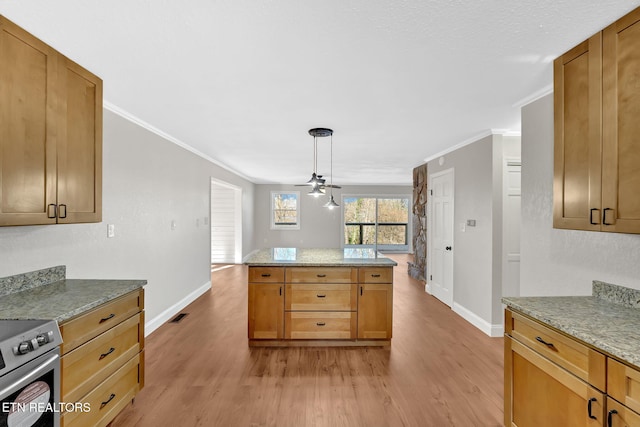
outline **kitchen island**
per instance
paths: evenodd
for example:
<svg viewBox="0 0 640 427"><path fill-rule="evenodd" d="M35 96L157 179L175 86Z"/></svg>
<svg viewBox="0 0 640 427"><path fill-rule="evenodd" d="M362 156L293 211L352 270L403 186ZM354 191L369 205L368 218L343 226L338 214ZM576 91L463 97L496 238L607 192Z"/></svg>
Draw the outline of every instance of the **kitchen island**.
<svg viewBox="0 0 640 427"><path fill-rule="evenodd" d="M393 268L397 263L371 249L324 249L270 248L254 252L247 257L245 264L249 266L248 279L248 337L250 346L376 346L389 345L392 335L393 289Z"/></svg>

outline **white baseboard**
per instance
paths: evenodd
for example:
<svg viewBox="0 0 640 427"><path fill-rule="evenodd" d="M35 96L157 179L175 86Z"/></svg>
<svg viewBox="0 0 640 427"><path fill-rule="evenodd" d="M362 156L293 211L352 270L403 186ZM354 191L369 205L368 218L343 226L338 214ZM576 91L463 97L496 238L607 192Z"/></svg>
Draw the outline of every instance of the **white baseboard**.
<svg viewBox="0 0 640 427"><path fill-rule="evenodd" d="M206 292L211 289L211 281L209 281L186 296L181 300L171 306L154 318L146 322L145 323L145 337L152 333L152 332L170 319L184 308Z"/></svg>
<svg viewBox="0 0 640 427"><path fill-rule="evenodd" d="M425 292L431 295L432 295L431 289L429 283L425 283Z"/></svg>
<svg viewBox="0 0 640 427"><path fill-rule="evenodd" d="M452 310L463 318L470 323L479 329L487 335L491 337L500 337L504 335L504 327L502 324L496 325L491 324L480 317L471 311L466 308L455 302L453 304Z"/></svg>

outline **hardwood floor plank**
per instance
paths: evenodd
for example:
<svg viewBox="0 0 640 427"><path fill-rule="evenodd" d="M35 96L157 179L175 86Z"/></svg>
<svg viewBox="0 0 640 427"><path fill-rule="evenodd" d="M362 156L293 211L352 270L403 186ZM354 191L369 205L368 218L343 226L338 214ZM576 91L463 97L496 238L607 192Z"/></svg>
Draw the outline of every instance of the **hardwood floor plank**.
<svg viewBox="0 0 640 427"><path fill-rule="evenodd" d="M249 348L247 344L247 267L237 266L212 272L212 290L182 311L190 313L179 324L166 323L146 338L146 386L136 398L112 423L112 427L201 426L346 426L501 426L503 417L503 339L488 337L425 292L423 284L408 277L406 270L407 255L392 255L399 265L394 270L394 302L393 339L389 347L335 347Z"/></svg>

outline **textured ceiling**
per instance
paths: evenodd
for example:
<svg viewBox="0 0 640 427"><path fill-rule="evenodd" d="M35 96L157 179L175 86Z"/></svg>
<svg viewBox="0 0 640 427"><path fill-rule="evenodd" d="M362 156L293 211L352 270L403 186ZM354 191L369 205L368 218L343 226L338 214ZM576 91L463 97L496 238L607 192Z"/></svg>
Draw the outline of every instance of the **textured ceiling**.
<svg viewBox="0 0 640 427"><path fill-rule="evenodd" d="M277 1L217 0L178 2L174 0L0 0L0 13L103 78L106 106L147 125L257 183L304 183L313 170L313 138L306 132L313 127L334 128L334 184L411 184L413 167L452 147L497 130L519 131L520 105L551 90L553 59L639 5L640 1L585 0L392 0L283 0ZM329 139L319 139L318 171L327 174L329 165Z"/></svg>

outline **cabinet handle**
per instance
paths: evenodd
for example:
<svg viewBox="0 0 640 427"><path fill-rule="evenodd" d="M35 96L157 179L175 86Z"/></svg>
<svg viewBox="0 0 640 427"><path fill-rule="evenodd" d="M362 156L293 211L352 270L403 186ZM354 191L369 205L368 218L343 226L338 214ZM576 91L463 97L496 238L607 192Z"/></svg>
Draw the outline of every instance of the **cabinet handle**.
<svg viewBox="0 0 640 427"><path fill-rule="evenodd" d="M609 411L607 417L607 426L609 427L613 427L612 422L612 417L614 414L618 414L618 411L614 409L613 409Z"/></svg>
<svg viewBox="0 0 640 427"><path fill-rule="evenodd" d="M59 214L59 218L66 218L67 216L67 209L66 204L60 204L59 207L60 207ZM62 208L64 208L64 214L62 214Z"/></svg>
<svg viewBox="0 0 640 427"><path fill-rule="evenodd" d="M279 290L279 295L282 296L282 287L280 287Z"/></svg>
<svg viewBox="0 0 640 427"><path fill-rule="evenodd" d="M51 219L56 218L57 214L57 205L55 204L49 204L47 210L47 217ZM51 213L51 209L53 206L53 213Z"/></svg>
<svg viewBox="0 0 640 427"><path fill-rule="evenodd" d="M593 416L592 413L592 404L593 402L597 402L597 398L592 397L592 398L589 399L588 404L588 415L590 419L597 419L597 417Z"/></svg>
<svg viewBox="0 0 640 427"><path fill-rule="evenodd" d="M101 402L100 409L101 409L109 403L110 403L110 401L114 399L116 395L113 392L108 399L109 400Z"/></svg>
<svg viewBox="0 0 640 427"><path fill-rule="evenodd" d="M598 225L598 222L594 222L593 217L593 215L594 211L598 211L599 213L599 209L597 208L594 208L590 209L590 224L593 225Z"/></svg>
<svg viewBox="0 0 640 427"><path fill-rule="evenodd" d="M326 296L326 294L317 294L317 298L325 298Z"/></svg>
<svg viewBox="0 0 640 427"><path fill-rule="evenodd" d="M99 322L100 323L102 323L111 319L116 316L114 315L116 314L112 313L110 315L106 317L101 319Z"/></svg>
<svg viewBox="0 0 640 427"><path fill-rule="evenodd" d="M326 277L326 274L317 274L317 277L322 278Z"/></svg>
<svg viewBox="0 0 640 427"><path fill-rule="evenodd" d="M614 225L615 222L614 220L614 223L607 223L606 220L607 215L607 211L613 211L613 209L609 208L605 208L603 211L603 224L606 225Z"/></svg>
<svg viewBox="0 0 640 427"><path fill-rule="evenodd" d="M541 336L536 336L536 340L541 343L551 348L555 348L554 344L552 343L547 342L540 337Z"/></svg>
<svg viewBox="0 0 640 427"><path fill-rule="evenodd" d="M261 276L266 278L267 277L271 277L271 274L262 274Z"/></svg>
<svg viewBox="0 0 640 427"><path fill-rule="evenodd" d="M325 326L325 322L317 322L316 325L319 326Z"/></svg>
<svg viewBox="0 0 640 427"><path fill-rule="evenodd" d="M382 276L379 274L371 274L371 277L376 278L378 278Z"/></svg>
<svg viewBox="0 0 640 427"><path fill-rule="evenodd" d="M364 295L363 294L363 288L361 285L360 290L360 296Z"/></svg>
<svg viewBox="0 0 640 427"><path fill-rule="evenodd" d="M110 354L114 352L115 350L115 348L111 347L107 352L100 355L99 360L101 360L108 356Z"/></svg>

